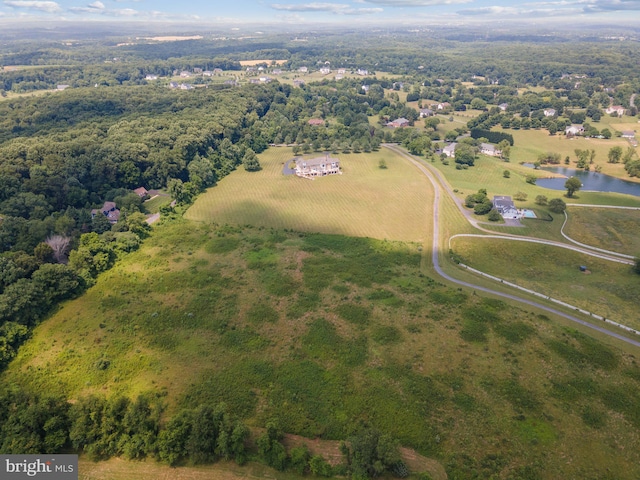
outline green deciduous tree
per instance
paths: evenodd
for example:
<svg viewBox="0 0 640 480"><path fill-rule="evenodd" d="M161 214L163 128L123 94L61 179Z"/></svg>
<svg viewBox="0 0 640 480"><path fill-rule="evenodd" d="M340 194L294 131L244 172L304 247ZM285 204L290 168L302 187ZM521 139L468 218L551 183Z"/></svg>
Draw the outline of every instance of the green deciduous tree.
<svg viewBox="0 0 640 480"><path fill-rule="evenodd" d="M254 172L252 171L260 171L261 167L256 154L252 149L247 149L243 158L242 163L246 171ZM305 147L309 144L305 143Z"/></svg>
<svg viewBox="0 0 640 480"><path fill-rule="evenodd" d="M608 163L619 163L621 159L623 154L623 149L619 146L615 146L611 148L610 149L608 153Z"/></svg>
<svg viewBox="0 0 640 480"><path fill-rule="evenodd" d="M564 187L567 189L567 195L569 198L573 197L574 193L578 191L579 191L582 186L582 183L579 178L575 177L571 177L565 181Z"/></svg>
<svg viewBox="0 0 640 480"><path fill-rule="evenodd" d="M549 208L549 210L553 212L558 214L563 213L566 209L566 204L563 200L559 198L554 198L556 199L551 199L548 204Z"/></svg>

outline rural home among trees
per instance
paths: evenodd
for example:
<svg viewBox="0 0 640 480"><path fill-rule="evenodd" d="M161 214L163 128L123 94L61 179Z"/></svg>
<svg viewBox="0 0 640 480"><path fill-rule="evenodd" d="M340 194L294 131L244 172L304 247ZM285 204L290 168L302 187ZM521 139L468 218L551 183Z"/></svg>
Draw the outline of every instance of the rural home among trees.
<svg viewBox="0 0 640 480"><path fill-rule="evenodd" d="M316 177L338 174L341 174L340 167L340 163L338 159L332 158L327 154L326 156L309 159L299 158L295 160L296 167L295 168L295 174L300 177L312 179Z"/></svg>

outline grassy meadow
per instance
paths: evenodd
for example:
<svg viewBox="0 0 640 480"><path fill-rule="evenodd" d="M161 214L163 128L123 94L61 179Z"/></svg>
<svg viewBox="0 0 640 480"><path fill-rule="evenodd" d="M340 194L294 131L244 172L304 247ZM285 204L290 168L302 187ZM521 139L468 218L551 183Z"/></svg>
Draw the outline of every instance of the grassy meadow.
<svg viewBox="0 0 640 480"><path fill-rule="evenodd" d="M640 238L637 233L640 225L640 211L636 210L593 208L569 208L568 213L569 219L564 230L569 237L579 242L601 248L610 250L629 255L640 256Z"/></svg>
<svg viewBox="0 0 640 480"><path fill-rule="evenodd" d="M331 235L288 232L269 228L221 226L175 218L157 226L140 250L127 256L78 299L66 303L45 322L39 325L0 380L30 390L64 394L71 400L90 393L134 395L146 391L164 391L169 415L177 408L223 401L250 425L258 428L276 416L288 433L339 441L364 422L396 437L402 445L441 462L450 478L604 478L633 479L639 477L640 369L632 355L550 322L547 317L445 286L423 273L418 244Z"/></svg>
<svg viewBox="0 0 640 480"><path fill-rule="evenodd" d="M385 149L373 153L338 155L343 174L323 177L312 180L282 174L283 165L294 158L290 148L272 148L260 155L261 172L235 171L216 186L201 195L185 214L186 218L197 221L258 226L394 240L423 242L430 217L431 205L429 198L431 187L426 177L404 159ZM379 169L379 160L386 161L387 169ZM309 158L323 155L318 153L305 156Z"/></svg>
<svg viewBox="0 0 640 480"><path fill-rule="evenodd" d="M514 241L460 237L451 241L453 251L462 258L463 263L482 271L603 316L636 329L640 330L640 314L637 307L637 300L640 296L640 282L637 274L633 272L630 266L607 261L565 249ZM579 272L580 265L586 265L589 273Z"/></svg>

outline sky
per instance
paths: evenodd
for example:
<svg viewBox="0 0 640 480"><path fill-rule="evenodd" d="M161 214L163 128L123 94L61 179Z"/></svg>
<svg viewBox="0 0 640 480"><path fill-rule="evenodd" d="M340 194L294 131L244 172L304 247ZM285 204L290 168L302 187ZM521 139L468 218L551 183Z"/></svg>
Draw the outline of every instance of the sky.
<svg viewBox="0 0 640 480"><path fill-rule="evenodd" d="M317 1L295 0L66 0L0 0L0 21L61 20L71 21L108 20L120 22L124 21L189 22L210 22L223 25L250 23L279 23L299 25L321 23L352 25L374 23L395 23L411 25L464 22L471 23L501 21L569 22L573 24L583 21L640 23L640 0L524 0L520 2L505 0L341 0Z"/></svg>

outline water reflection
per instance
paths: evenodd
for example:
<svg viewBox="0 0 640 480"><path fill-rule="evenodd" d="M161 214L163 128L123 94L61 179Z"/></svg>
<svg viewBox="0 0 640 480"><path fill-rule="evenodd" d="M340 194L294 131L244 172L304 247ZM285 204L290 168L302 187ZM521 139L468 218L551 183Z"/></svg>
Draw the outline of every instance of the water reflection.
<svg viewBox="0 0 640 480"><path fill-rule="evenodd" d="M580 170L559 166L554 167L541 167L539 171L546 171L561 174L566 178L539 178L536 183L539 186L555 190L565 190L564 185L568 177L574 176L580 179L583 185L582 190L589 191L612 192L627 194L636 196L640 196L640 183L635 183L617 178L601 173ZM534 164L524 163L524 165L533 168Z"/></svg>

